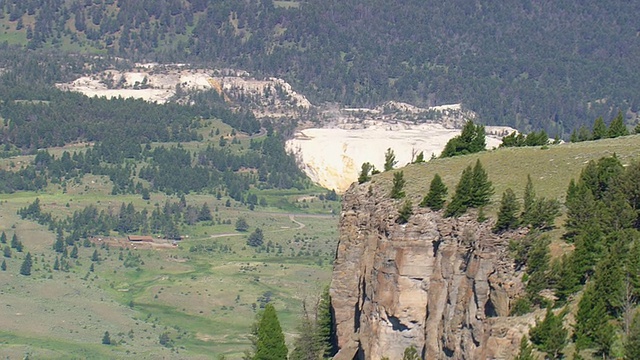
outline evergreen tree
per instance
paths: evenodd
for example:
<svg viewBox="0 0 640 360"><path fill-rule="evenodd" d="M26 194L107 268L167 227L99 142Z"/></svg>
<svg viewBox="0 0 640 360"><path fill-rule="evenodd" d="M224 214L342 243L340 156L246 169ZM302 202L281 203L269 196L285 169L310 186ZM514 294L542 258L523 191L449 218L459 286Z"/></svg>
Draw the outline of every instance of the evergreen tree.
<svg viewBox="0 0 640 360"><path fill-rule="evenodd" d="M310 318L305 309L302 321L298 327L299 336L294 340L294 348L289 357L289 360L317 360L323 357L324 350L323 345L318 335L318 330L317 325Z"/></svg>
<svg viewBox="0 0 640 360"><path fill-rule="evenodd" d="M212 215L210 209L207 204L208 203L203 203L198 215L198 221L208 221L212 220Z"/></svg>
<svg viewBox="0 0 640 360"><path fill-rule="evenodd" d="M7 242L7 237L5 232L3 231L1 235L0 236L0 244L6 244Z"/></svg>
<svg viewBox="0 0 640 360"><path fill-rule="evenodd" d="M424 152L422 151L419 153L418 153L414 161L413 162L414 164L421 163L425 162L424 156Z"/></svg>
<svg viewBox="0 0 640 360"><path fill-rule="evenodd" d="M614 138L629 135L628 130L624 122L624 118L622 113L623 112L619 111L617 116L613 120L610 125L608 131L608 138Z"/></svg>
<svg viewBox="0 0 640 360"><path fill-rule="evenodd" d="M105 331L105 332L102 339L102 344L105 345L111 345L111 341L109 332L107 331Z"/></svg>
<svg viewBox="0 0 640 360"><path fill-rule="evenodd" d="M372 178L369 174L369 172L373 169L373 165L372 165L368 162L366 162L362 164L360 173L358 179L358 183L361 184L370 180Z"/></svg>
<svg viewBox="0 0 640 360"><path fill-rule="evenodd" d="M324 350L324 356L328 358L335 356L336 350L334 347L334 335L333 326L334 320L331 305L331 299L329 291L329 286L326 286L323 292L318 303L317 310L317 324L318 336Z"/></svg>
<svg viewBox="0 0 640 360"><path fill-rule="evenodd" d="M404 224L408 222L409 219L413 213L412 204L410 200L406 200L400 209L398 210L399 214L398 219L397 217L396 222L400 224Z"/></svg>
<svg viewBox="0 0 640 360"><path fill-rule="evenodd" d="M249 227L247 222L246 221L243 217L241 217L237 219L235 225L235 229L238 231L244 232L248 230Z"/></svg>
<svg viewBox="0 0 640 360"><path fill-rule="evenodd" d="M256 228L250 235L247 240L247 245L254 247L258 247L262 245L264 241L264 237L263 232L261 228Z"/></svg>
<svg viewBox="0 0 640 360"><path fill-rule="evenodd" d="M485 134L485 130L484 126L474 124L473 121L467 121L462 130L461 135L455 137L449 140L441 154L442 158L474 153L479 152L484 150L486 146Z"/></svg>
<svg viewBox="0 0 640 360"><path fill-rule="evenodd" d="M0 268L2 271L6 271L7 267L6 262L3 258L2 265L1 263Z"/></svg>
<svg viewBox="0 0 640 360"><path fill-rule="evenodd" d="M56 241L54 242L53 249L58 253L62 253L66 247L66 245L62 237L57 237Z"/></svg>
<svg viewBox="0 0 640 360"><path fill-rule="evenodd" d="M76 259L78 258L78 249L76 245L74 245L71 252L70 257Z"/></svg>
<svg viewBox="0 0 640 360"><path fill-rule="evenodd" d="M30 253L31 252L28 252L25 257L20 269L20 274L26 276L31 276L32 260Z"/></svg>
<svg viewBox="0 0 640 360"><path fill-rule="evenodd" d="M403 190L404 186L406 182L404 179L403 175L403 171L399 171L399 172L394 173L393 184L391 192L390 197L394 199L399 199L405 197L405 193Z"/></svg>
<svg viewBox="0 0 640 360"><path fill-rule="evenodd" d="M53 270L60 270L60 264L59 259L56 255L55 261L53 266Z"/></svg>
<svg viewBox="0 0 640 360"><path fill-rule="evenodd" d="M460 216L468 209L472 194L473 180L473 171L470 165L462 172L461 177L456 187L455 193L451 201L448 205L445 212L445 217Z"/></svg>
<svg viewBox="0 0 640 360"><path fill-rule="evenodd" d="M604 121L602 117L599 117L595 120L592 133L592 139L595 140L603 139L608 137L607 128Z"/></svg>
<svg viewBox="0 0 640 360"><path fill-rule="evenodd" d="M532 183L530 173L527 176L527 182L524 190L523 205L523 211L521 217L522 223L525 225L531 224L530 223L531 210L535 201L536 197L535 191Z"/></svg>
<svg viewBox="0 0 640 360"><path fill-rule="evenodd" d="M536 358L533 353L533 349L528 340L526 336L523 336L520 343L519 352L515 359L513 360L536 360Z"/></svg>
<svg viewBox="0 0 640 360"><path fill-rule="evenodd" d="M531 342L541 351L546 352L549 358L554 359L561 358L562 354L561 352L565 345L566 345L568 332L563 326L562 319L564 314L555 315L549 306L542 322L536 321L536 325L530 330L530 334Z"/></svg>
<svg viewBox="0 0 640 360"><path fill-rule="evenodd" d="M17 249L20 245L20 242L18 238L16 233L14 233L10 243L11 248Z"/></svg>
<svg viewBox="0 0 640 360"><path fill-rule="evenodd" d="M443 208L448 191L447 186L443 183L439 174L435 174L435 175L430 184L429 192L422 200L419 205L421 207L428 207L433 210L437 211Z"/></svg>
<svg viewBox="0 0 640 360"><path fill-rule="evenodd" d="M98 249L94 250L93 255L92 253L91 260L92 262L96 262L100 261L100 257L98 251L96 250Z"/></svg>
<svg viewBox="0 0 640 360"><path fill-rule="evenodd" d="M538 305L542 304L543 300L540 295L540 291L548 287L549 279L547 272L549 268L549 261L550 257L549 250L550 239L546 236L535 237L532 243L530 250L528 251L526 263L527 267L526 271L529 276L529 279L526 285L526 291L529 298L532 303Z"/></svg>
<svg viewBox="0 0 640 360"><path fill-rule="evenodd" d="M266 304L264 312L258 324L255 356L254 354L253 360L286 360L288 353L283 333L277 315L276 311L273 305L269 303Z"/></svg>
<svg viewBox="0 0 640 360"><path fill-rule="evenodd" d="M517 215L519 207L514 193L509 187L503 194L500 206L496 223L493 229L495 233L507 230L518 228L519 222Z"/></svg>
<svg viewBox="0 0 640 360"><path fill-rule="evenodd" d="M385 159L384 166L383 168L385 172L388 171L393 170L398 161L396 160L394 151L390 148L389 147L385 153Z"/></svg>
<svg viewBox="0 0 640 360"><path fill-rule="evenodd" d="M491 195L493 195L494 190L491 181L488 180L488 175L484 169L479 159L478 159L473 169L472 180L472 189L469 207L478 208L486 205L489 203Z"/></svg>
<svg viewBox="0 0 640 360"><path fill-rule="evenodd" d="M11 258L12 254L11 249L8 245L6 245L3 250L3 256L6 258Z"/></svg>
<svg viewBox="0 0 640 360"><path fill-rule="evenodd" d="M636 313L633 319L629 334L625 342L624 347L624 358L627 360L635 360L640 359L640 313Z"/></svg>

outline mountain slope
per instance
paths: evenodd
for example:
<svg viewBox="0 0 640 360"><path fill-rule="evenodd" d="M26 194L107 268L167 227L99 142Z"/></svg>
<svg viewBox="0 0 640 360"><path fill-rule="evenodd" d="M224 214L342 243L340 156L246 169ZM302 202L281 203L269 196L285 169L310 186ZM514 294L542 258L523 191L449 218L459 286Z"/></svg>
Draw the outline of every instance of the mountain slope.
<svg viewBox="0 0 640 360"><path fill-rule="evenodd" d="M409 1L391 4L381 1L248 1L228 0L211 3L200 0L123 1L101 0L79 2L28 0L6 2L1 8L3 29L0 39L32 48L51 47L69 51L91 51L139 60L179 61L222 64L284 78L314 102L337 101L350 105L376 105L393 98L425 106L462 102L488 123L514 126L520 129L543 128L552 134L565 134L600 115L610 118L619 110L637 112L640 98L634 88L640 77L635 61L640 55L640 44L634 15L640 12L639 3L622 1L504 2L489 4L478 1Z"/></svg>

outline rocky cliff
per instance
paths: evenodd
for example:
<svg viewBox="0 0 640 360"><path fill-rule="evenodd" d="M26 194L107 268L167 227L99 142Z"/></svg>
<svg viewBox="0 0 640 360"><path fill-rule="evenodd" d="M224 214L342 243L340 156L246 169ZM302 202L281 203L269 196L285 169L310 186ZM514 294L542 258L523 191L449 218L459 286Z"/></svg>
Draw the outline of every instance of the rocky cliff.
<svg viewBox="0 0 640 360"><path fill-rule="evenodd" d="M440 213L417 207L407 224L396 224L399 202L388 197L388 189L378 189L374 184L352 185L344 196L340 227L340 235L331 288L332 304L335 315L339 352L334 359L401 359L405 348L414 345L425 359L512 359L517 352L519 342L534 320L531 316L527 318L507 317L510 307L515 299L523 293L522 274L515 269L508 250L508 240L524 236L524 232L496 235L491 232L492 220L478 224L475 214L468 214L456 219L444 219Z"/></svg>

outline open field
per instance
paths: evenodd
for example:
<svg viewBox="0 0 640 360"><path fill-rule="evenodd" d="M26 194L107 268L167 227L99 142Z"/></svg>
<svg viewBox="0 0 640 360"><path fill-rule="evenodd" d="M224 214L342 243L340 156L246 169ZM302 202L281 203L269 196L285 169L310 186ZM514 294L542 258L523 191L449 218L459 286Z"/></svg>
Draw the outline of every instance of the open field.
<svg viewBox="0 0 640 360"><path fill-rule="evenodd" d="M0 228L10 237L16 232L34 258L33 274L28 278L18 274L25 253L13 253L12 258L6 259L7 271L0 272L3 305L0 310L4 325L0 337L3 355L22 357L28 353L37 358L91 357L96 358L130 357L149 358L210 358L210 354L226 354L236 359L249 344L247 335L261 302L268 298L276 305L288 340L292 340L304 300L312 303L329 281L335 243L337 217L327 213L327 205L335 212L339 204L318 200L309 192L302 194L269 192L266 197L280 197L290 202L290 208L284 211L276 207L262 208L252 211L237 203L226 209L223 199L203 195L187 196L187 202L197 204L206 201L213 211L214 221L181 230L190 236L176 247L147 249L122 248L97 244L88 248L81 247L77 261L73 259L69 272L51 270L57 254L51 249L55 235L36 223L19 219L15 211L31 203L37 195L43 205L43 211L64 215L91 204L101 208L118 208L121 202L133 202L137 208L164 202L164 196L156 194L147 202L132 196L49 194L24 193L1 196ZM251 232L256 226L264 229L265 241L273 244L272 251L260 253L245 244L247 233L238 233L232 224L217 225L215 219L235 221L238 217L246 218ZM173 351L158 344L159 335L167 331L175 344ZM116 346L103 346L100 342L105 331L109 331ZM139 257L134 267L124 266L125 259ZM90 258L96 249L100 255L100 262L91 262ZM301 203L310 206L300 210ZM93 263L95 271L88 270Z"/></svg>

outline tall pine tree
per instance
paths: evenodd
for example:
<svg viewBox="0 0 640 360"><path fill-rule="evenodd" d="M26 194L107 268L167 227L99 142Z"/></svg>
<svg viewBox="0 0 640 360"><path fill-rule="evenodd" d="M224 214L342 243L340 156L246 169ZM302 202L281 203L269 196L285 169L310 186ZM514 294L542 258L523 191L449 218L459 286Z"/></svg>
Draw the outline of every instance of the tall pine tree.
<svg viewBox="0 0 640 360"><path fill-rule="evenodd" d="M419 205L421 207L428 207L435 211L441 210L443 208L448 191L447 187L443 182L439 174L435 174L430 184L429 192L422 200Z"/></svg>
<svg viewBox="0 0 640 360"><path fill-rule="evenodd" d="M256 351L253 360L286 360L288 353L280 323L278 319L276 311L273 305L269 303L265 307L264 312L258 324L256 344Z"/></svg>

